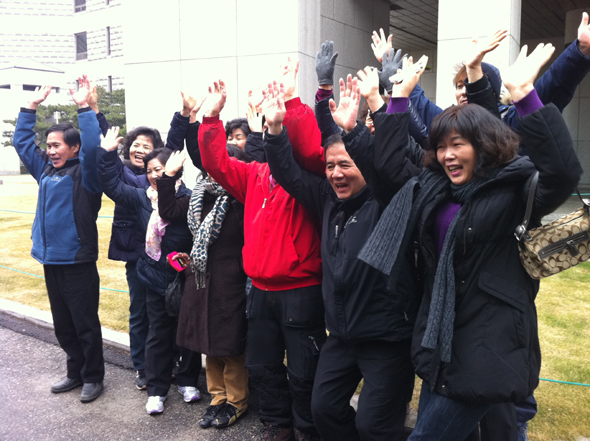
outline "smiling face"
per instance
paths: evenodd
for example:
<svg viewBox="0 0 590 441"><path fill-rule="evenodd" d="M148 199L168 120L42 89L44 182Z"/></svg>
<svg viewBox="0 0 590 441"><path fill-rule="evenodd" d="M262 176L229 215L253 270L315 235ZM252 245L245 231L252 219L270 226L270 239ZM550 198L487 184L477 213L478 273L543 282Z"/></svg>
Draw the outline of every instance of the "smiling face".
<svg viewBox="0 0 590 441"><path fill-rule="evenodd" d="M129 157L132 164L137 167L142 168L144 167L143 159L146 155L152 151L154 147L152 138L148 136L142 135L138 135L131 145L129 149Z"/></svg>
<svg viewBox="0 0 590 441"><path fill-rule="evenodd" d="M342 143L339 143L330 145L326 151L326 175L339 200L343 200L347 199L357 194L365 187L366 183L364 178L349 155Z"/></svg>
<svg viewBox="0 0 590 441"><path fill-rule="evenodd" d="M146 173L150 184L153 189L157 189L156 183L156 179L161 177L165 170L165 165L161 163L159 159L155 158L147 162Z"/></svg>
<svg viewBox="0 0 590 441"><path fill-rule="evenodd" d="M437 145L437 159L443 168L445 172L453 184L462 185L470 181L473 177L477 158L477 154L471 143L466 139L460 136L456 131L452 131Z"/></svg>
<svg viewBox="0 0 590 441"><path fill-rule="evenodd" d="M240 148L242 150L244 150L247 138L247 136L242 129L238 128L234 128L236 129L233 129L231 134L228 136L227 141L228 144L233 144Z"/></svg>
<svg viewBox="0 0 590 441"><path fill-rule="evenodd" d="M67 144L65 142L63 138L63 132L56 132L48 133L47 140L47 153L51 160L54 167L58 169L63 167L68 159L78 157L80 146L77 144L71 147Z"/></svg>

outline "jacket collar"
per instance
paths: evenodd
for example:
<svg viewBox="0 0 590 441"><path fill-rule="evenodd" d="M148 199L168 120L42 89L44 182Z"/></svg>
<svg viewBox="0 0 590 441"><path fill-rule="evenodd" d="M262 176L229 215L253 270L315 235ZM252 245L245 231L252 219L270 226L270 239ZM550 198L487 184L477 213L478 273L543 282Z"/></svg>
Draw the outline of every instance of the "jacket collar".
<svg viewBox="0 0 590 441"><path fill-rule="evenodd" d="M361 191L355 195L345 200L340 200L336 198L338 202L336 205L340 211L344 212L348 215L350 215L357 211L372 195L370 190L366 184Z"/></svg>

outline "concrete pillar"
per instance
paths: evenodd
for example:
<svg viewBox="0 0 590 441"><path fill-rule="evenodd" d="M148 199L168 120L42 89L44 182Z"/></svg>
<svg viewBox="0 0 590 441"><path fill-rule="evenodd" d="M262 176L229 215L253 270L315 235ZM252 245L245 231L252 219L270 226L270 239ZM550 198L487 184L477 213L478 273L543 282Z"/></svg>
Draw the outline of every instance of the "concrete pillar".
<svg viewBox="0 0 590 441"><path fill-rule="evenodd" d="M574 144L576 148L578 157L585 172L581 179L580 184L586 186L590 185L590 128L587 122L590 117L590 76L586 76L577 89L573 99L563 111L564 118L570 130ZM581 21L582 13L586 12L590 13L590 8L571 10L566 13L566 17L564 43L564 47L569 46L577 37L578 28Z"/></svg>
<svg viewBox="0 0 590 441"><path fill-rule="evenodd" d="M462 0L439 0L437 64L437 81L436 102L443 109L451 105L456 104L453 87L454 66L462 61L467 48L473 38L489 37L499 29L508 29L508 36L495 51L487 55L484 60L501 68L508 65L515 60L518 55L520 46L521 0L495 0L491 8L489 0L472 0L468 5Z"/></svg>

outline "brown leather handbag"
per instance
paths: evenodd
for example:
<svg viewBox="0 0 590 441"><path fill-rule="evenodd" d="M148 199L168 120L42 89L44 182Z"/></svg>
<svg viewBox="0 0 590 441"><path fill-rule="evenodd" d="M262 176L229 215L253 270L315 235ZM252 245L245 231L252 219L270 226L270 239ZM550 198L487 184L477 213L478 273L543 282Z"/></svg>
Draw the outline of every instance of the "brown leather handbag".
<svg viewBox="0 0 590 441"><path fill-rule="evenodd" d="M541 279L558 273L590 259L590 200L583 199L578 191L577 193L583 204L581 208L550 223L527 231L527 227L531 216L535 192L538 180L538 171L530 178L530 183L524 220L516 229L514 234L519 242L519 251L522 264L529 275L535 279Z"/></svg>

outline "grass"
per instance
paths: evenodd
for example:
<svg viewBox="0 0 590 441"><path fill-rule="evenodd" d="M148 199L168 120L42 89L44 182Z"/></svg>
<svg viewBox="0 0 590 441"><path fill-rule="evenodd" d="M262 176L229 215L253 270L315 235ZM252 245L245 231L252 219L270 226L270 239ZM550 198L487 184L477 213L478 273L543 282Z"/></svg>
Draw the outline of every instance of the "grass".
<svg viewBox="0 0 590 441"><path fill-rule="evenodd" d="M541 347L543 357L541 374L542 378L590 384L590 304L588 297L590 282L590 263L585 263L542 281L537 301ZM539 407L538 416L529 423L529 437L535 441L576 441L578 437L590 437L590 387L577 386L542 381L535 393ZM0 211L0 265L43 276L43 267L30 257L31 242L30 238L33 215ZM0 297L43 309L49 310L44 280L0 268ZM1 177L5 184L0 186L0 210L35 211L37 195L37 184L20 177ZM98 218L100 254L98 265L101 281L101 287L127 291L124 263L107 260L107 254L111 225L110 219ZM123 332L127 332L129 298L127 293L102 290L99 313L102 325ZM104 196L100 216L112 216L114 204ZM417 409L420 382L417 378L412 408Z"/></svg>

